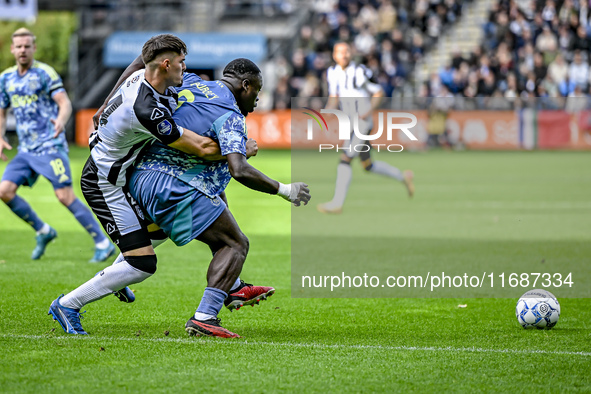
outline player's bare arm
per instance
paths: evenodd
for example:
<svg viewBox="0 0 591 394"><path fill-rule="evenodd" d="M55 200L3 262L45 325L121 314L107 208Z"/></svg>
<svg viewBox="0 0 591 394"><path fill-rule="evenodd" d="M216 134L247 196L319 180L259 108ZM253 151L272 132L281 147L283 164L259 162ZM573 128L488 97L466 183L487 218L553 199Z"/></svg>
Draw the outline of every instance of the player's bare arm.
<svg viewBox="0 0 591 394"><path fill-rule="evenodd" d="M99 108L93 117L93 121L94 129L96 130L98 129L100 117L106 107L107 107L108 103L124 81L135 72L145 67L141 55L140 55L126 68L105 100L103 104Z"/></svg>
<svg viewBox="0 0 591 394"><path fill-rule="evenodd" d="M271 194L277 194L298 206L302 203L307 204L311 197L307 185L300 182L287 185L283 185L277 181L270 178L252 166L247 162L246 157L239 153L231 153L227 155L228 164L230 173L235 180L247 187L254 190Z"/></svg>
<svg viewBox="0 0 591 394"><path fill-rule="evenodd" d="M6 126L6 117L7 109L1 108L0 109L0 157L4 162L8 159L4 152L3 153L4 149L11 150L12 146L3 138L5 138Z"/></svg>
<svg viewBox="0 0 591 394"><path fill-rule="evenodd" d="M57 119L51 119L51 121L54 126L54 133L53 138L57 138L59 134L65 130L65 126L71 115L72 111L72 106L67 94L65 91L56 93L53 97L53 99L57 104L59 109Z"/></svg>
<svg viewBox="0 0 591 394"><path fill-rule="evenodd" d="M169 145L171 147L186 153L197 156L210 161L220 160L224 159L219 146L215 141L210 138L202 136L185 128L181 137Z"/></svg>
<svg viewBox="0 0 591 394"><path fill-rule="evenodd" d="M380 107L384 97L384 92L380 85L370 82L366 82L362 87L369 91L372 95L370 100L371 104L370 109L365 113L360 115L361 119L366 119L370 117L373 112Z"/></svg>

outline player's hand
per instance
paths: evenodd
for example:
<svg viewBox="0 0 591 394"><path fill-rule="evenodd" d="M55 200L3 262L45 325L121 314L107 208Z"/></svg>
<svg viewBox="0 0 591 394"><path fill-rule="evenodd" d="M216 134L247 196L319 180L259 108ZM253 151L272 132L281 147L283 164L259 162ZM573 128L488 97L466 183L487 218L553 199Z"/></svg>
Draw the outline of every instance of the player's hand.
<svg viewBox="0 0 591 394"><path fill-rule="evenodd" d="M292 184L284 185L280 183L278 193L279 196L292 203L296 206L300 206L302 203L306 206L311 198L309 189L307 184L301 182L297 182Z"/></svg>
<svg viewBox="0 0 591 394"><path fill-rule="evenodd" d="M63 132L65 129L65 124L60 121L61 120L55 119L50 119L51 122L54 126L54 133L53 138L57 138L61 132Z"/></svg>
<svg viewBox="0 0 591 394"><path fill-rule="evenodd" d="M4 149L8 150L12 150L12 146L2 138L0 138L0 159L4 160L2 161L7 161L8 159L6 155L5 155L3 151Z"/></svg>
<svg viewBox="0 0 591 394"><path fill-rule="evenodd" d="M257 143L255 139L249 138L246 143L246 157L249 158L253 156L256 156L258 152L258 147Z"/></svg>
<svg viewBox="0 0 591 394"><path fill-rule="evenodd" d="M106 107L106 104L103 104L92 117L94 129L97 130L99 130L98 129L100 118L103 112Z"/></svg>

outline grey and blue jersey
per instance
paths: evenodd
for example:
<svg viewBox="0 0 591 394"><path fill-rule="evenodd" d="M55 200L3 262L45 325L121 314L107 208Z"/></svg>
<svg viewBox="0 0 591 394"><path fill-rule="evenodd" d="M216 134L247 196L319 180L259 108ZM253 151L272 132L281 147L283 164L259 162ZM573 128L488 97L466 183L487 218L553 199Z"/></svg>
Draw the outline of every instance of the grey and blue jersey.
<svg viewBox="0 0 591 394"><path fill-rule="evenodd" d="M184 77L182 87L177 89L178 93L178 108L174 113L173 118L178 125L214 140L219 144L222 156L232 153L238 153L246 156L246 147L247 135L245 123L245 117L241 114L234 96L228 87L219 81L205 81L194 74L188 72ZM140 161L135 165L138 170L155 170L175 177L211 198L217 196L223 192L231 179L227 161L212 162L204 160L169 147L156 141L144 154Z"/></svg>
<svg viewBox="0 0 591 394"><path fill-rule="evenodd" d="M54 95L60 92L65 92L61 78L51 66L35 60L31 67L24 75L20 75L16 66L10 67L0 74L0 108L12 107L17 121L17 132L19 140L19 152L38 154L57 153L61 151L67 151L67 144L65 134L61 132L57 138L52 138L55 132L54 127L50 120L57 118L59 107L53 99Z"/></svg>

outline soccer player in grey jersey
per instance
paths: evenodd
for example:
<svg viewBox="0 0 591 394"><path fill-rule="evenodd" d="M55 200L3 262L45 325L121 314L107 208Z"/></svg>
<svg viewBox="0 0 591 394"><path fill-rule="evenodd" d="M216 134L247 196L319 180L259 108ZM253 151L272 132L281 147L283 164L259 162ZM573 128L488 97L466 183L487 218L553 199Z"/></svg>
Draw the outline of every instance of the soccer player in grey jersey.
<svg viewBox="0 0 591 394"><path fill-rule="evenodd" d="M327 76L329 92L329 107L336 107L340 101L341 109L348 114L358 113L360 120L360 131L368 135L372 128L372 111L378 107L384 94L381 86L369 80L368 75L371 71L351 60L351 48L347 42L339 42L334 45L333 52L333 58L336 64L327 70ZM370 149L360 153L350 148L360 144L366 144L371 148L368 141L361 141L353 132L351 138L346 144L345 149L340 158L340 162L337 168L337 177L333 200L318 205L317 209L323 213L341 214L352 176L351 161L359 155L362 166L366 171L376 173L397 180L405 185L411 198L414 192L413 175L411 171L402 171L383 161L373 161L370 154Z"/></svg>

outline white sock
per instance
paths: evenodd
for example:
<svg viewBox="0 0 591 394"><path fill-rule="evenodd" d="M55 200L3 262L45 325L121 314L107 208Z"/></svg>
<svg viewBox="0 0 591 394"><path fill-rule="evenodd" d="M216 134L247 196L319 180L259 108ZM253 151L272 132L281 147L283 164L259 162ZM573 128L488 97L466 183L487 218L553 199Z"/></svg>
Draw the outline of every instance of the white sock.
<svg viewBox="0 0 591 394"><path fill-rule="evenodd" d="M122 253L120 253L112 264L113 265L119 264L120 263L124 261L125 261L125 259Z"/></svg>
<svg viewBox="0 0 591 394"><path fill-rule="evenodd" d="M110 242L106 237L104 240L95 244L95 247L99 249L104 249L108 247L110 243Z"/></svg>
<svg viewBox="0 0 591 394"><path fill-rule="evenodd" d="M40 234L48 234L50 231L50 226L46 223L44 223L42 228L38 231L37 232L38 236Z"/></svg>
<svg viewBox="0 0 591 394"><path fill-rule="evenodd" d="M334 196L332 200L332 205L337 207L341 207L344 203L348 190L352 176L352 170L349 164L340 163L337 167L337 176L336 181L335 192Z"/></svg>
<svg viewBox="0 0 591 394"><path fill-rule="evenodd" d="M240 277L238 277L230 290L230 293L237 289L239 286L240 288L241 282Z"/></svg>
<svg viewBox="0 0 591 394"><path fill-rule="evenodd" d="M151 240L152 245L154 249L168 240L168 238L166 238L162 240ZM120 253L112 264L113 265L120 263L125 260L125 259L122 253Z"/></svg>
<svg viewBox="0 0 591 394"><path fill-rule="evenodd" d="M195 312L194 316L196 320L201 320L199 321L207 320L212 318L216 318L216 316L211 315L199 312Z"/></svg>
<svg viewBox="0 0 591 394"><path fill-rule="evenodd" d="M394 167L387 163L382 161L374 161L370 170L372 172L392 178L393 178L401 182L405 181L404 180L402 172L398 168Z"/></svg>
<svg viewBox="0 0 591 394"><path fill-rule="evenodd" d="M142 282L153 274L138 270L125 262L116 265L112 265L106 268L97 275L60 299L60 304L65 307L78 310L87 304L102 298L131 284Z"/></svg>

